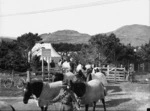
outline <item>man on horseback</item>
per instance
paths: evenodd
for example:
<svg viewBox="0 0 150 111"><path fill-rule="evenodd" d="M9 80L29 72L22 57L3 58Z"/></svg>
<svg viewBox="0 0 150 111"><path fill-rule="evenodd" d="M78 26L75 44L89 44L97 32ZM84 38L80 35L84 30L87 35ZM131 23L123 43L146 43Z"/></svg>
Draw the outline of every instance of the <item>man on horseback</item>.
<svg viewBox="0 0 150 111"><path fill-rule="evenodd" d="M70 66L71 68L70 70L73 74L75 69L75 64L72 57L71 59L70 57Z"/></svg>

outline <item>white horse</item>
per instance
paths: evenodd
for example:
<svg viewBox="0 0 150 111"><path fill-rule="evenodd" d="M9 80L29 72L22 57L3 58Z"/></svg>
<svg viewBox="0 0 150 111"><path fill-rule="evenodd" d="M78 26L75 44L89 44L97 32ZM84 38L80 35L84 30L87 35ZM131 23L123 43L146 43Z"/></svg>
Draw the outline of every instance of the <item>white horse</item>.
<svg viewBox="0 0 150 111"><path fill-rule="evenodd" d="M99 67L95 67L95 69L94 67L91 74L92 78L93 79L97 79L102 82L105 87L108 83L107 82L106 76L101 72Z"/></svg>

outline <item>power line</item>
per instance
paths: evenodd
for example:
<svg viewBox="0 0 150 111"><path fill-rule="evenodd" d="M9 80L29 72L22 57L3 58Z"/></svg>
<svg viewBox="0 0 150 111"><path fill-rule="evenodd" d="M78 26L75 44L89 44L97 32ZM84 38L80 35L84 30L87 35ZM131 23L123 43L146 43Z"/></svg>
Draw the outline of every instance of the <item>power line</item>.
<svg viewBox="0 0 150 111"><path fill-rule="evenodd" d="M68 10L81 8L90 7L102 5L109 4L111 4L121 2L128 1L130 0L106 0L108 1L104 0L106 1L101 1L91 2L86 4L82 4L69 6L56 8L43 10L34 11L28 12L24 12L9 14L4 14L0 15L0 17L5 17L14 16L25 15L36 14L45 13L59 11Z"/></svg>

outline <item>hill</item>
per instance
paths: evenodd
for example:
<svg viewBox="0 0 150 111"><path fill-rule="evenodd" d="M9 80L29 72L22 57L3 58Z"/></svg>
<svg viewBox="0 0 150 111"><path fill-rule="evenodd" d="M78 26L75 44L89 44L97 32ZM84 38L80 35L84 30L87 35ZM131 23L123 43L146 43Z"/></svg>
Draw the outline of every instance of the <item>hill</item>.
<svg viewBox="0 0 150 111"><path fill-rule="evenodd" d="M125 44L126 45L130 43L132 46L141 46L141 45L149 42L150 38L150 28L149 26L141 25L133 24L135 25L127 25L120 28L112 32L116 35L116 37L120 39L121 43Z"/></svg>
<svg viewBox="0 0 150 111"><path fill-rule="evenodd" d="M53 33L45 34L40 35L43 40L41 41L45 42L58 43L62 42L60 43L71 43L75 44L82 43L88 43L88 41L91 37L90 35L77 32L78 31L68 30L59 30L61 31L57 31Z"/></svg>
<svg viewBox="0 0 150 111"><path fill-rule="evenodd" d="M133 46L141 46L141 45L149 42L150 38L150 28L149 26L141 25L133 24L135 25L127 25L117 29L117 30L106 33L104 34L108 34L113 33L117 36L116 37L120 39L121 43L125 44L126 45L130 43ZM87 34L83 34L76 31L70 30L59 30L61 31L57 31L53 33L46 34L42 34L41 37L42 38L44 42L59 43L59 42L66 43L88 43L88 41L91 37L91 36Z"/></svg>
<svg viewBox="0 0 150 111"><path fill-rule="evenodd" d="M150 26L148 26L135 24L133 25L127 25L119 28L114 31L109 32L104 34L108 34L113 33L117 36L116 37L120 39L121 43L125 44L126 45L130 43L133 46L141 46L141 45L149 42L150 38ZM76 31L70 30L60 30L52 33L48 33L42 34L39 36L41 37L43 42L60 43L68 43L77 44L84 43L88 43L88 41L91 37L91 35L83 33L80 33ZM0 43L1 41L1 40L10 41L14 40L13 39L5 37L0 37Z"/></svg>
<svg viewBox="0 0 150 111"><path fill-rule="evenodd" d="M0 42L5 41L7 42L11 42L16 39L12 39L11 37L0 37Z"/></svg>

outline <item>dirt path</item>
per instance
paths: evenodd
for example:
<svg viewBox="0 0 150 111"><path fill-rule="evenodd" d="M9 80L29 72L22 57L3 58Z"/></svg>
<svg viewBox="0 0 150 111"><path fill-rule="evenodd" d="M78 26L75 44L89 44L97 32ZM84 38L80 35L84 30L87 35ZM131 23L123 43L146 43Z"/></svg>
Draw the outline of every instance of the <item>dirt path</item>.
<svg viewBox="0 0 150 111"><path fill-rule="evenodd" d="M150 95L149 88L150 88L148 84L129 83L123 83L121 84L114 84L109 86L108 89L108 96L106 98L106 103L110 105L106 106L109 108L107 109L114 111L112 110L118 111L116 110L127 111L146 111L148 107L149 109L150 107Z"/></svg>
<svg viewBox="0 0 150 111"><path fill-rule="evenodd" d="M149 109L150 107L150 99L149 86L146 84L139 84L133 83L135 84L127 83L120 83L118 84L111 84L107 87L108 89L108 93L106 97L106 105L107 111L146 111L148 107ZM24 105L22 101L22 97L16 98L13 97L9 98L5 97L5 98L0 97L0 100L8 102L13 105L16 109L18 111L21 109L22 110L40 110L37 106L35 101L34 100L30 100L29 104L25 105ZM96 111L100 110L103 111L103 106L101 102L102 101L99 101L96 108L97 109ZM51 110L54 109L60 105L61 104L57 104L50 106ZM81 111L84 111L84 107L83 108L82 106ZM90 111L92 111L92 107L90 107Z"/></svg>

